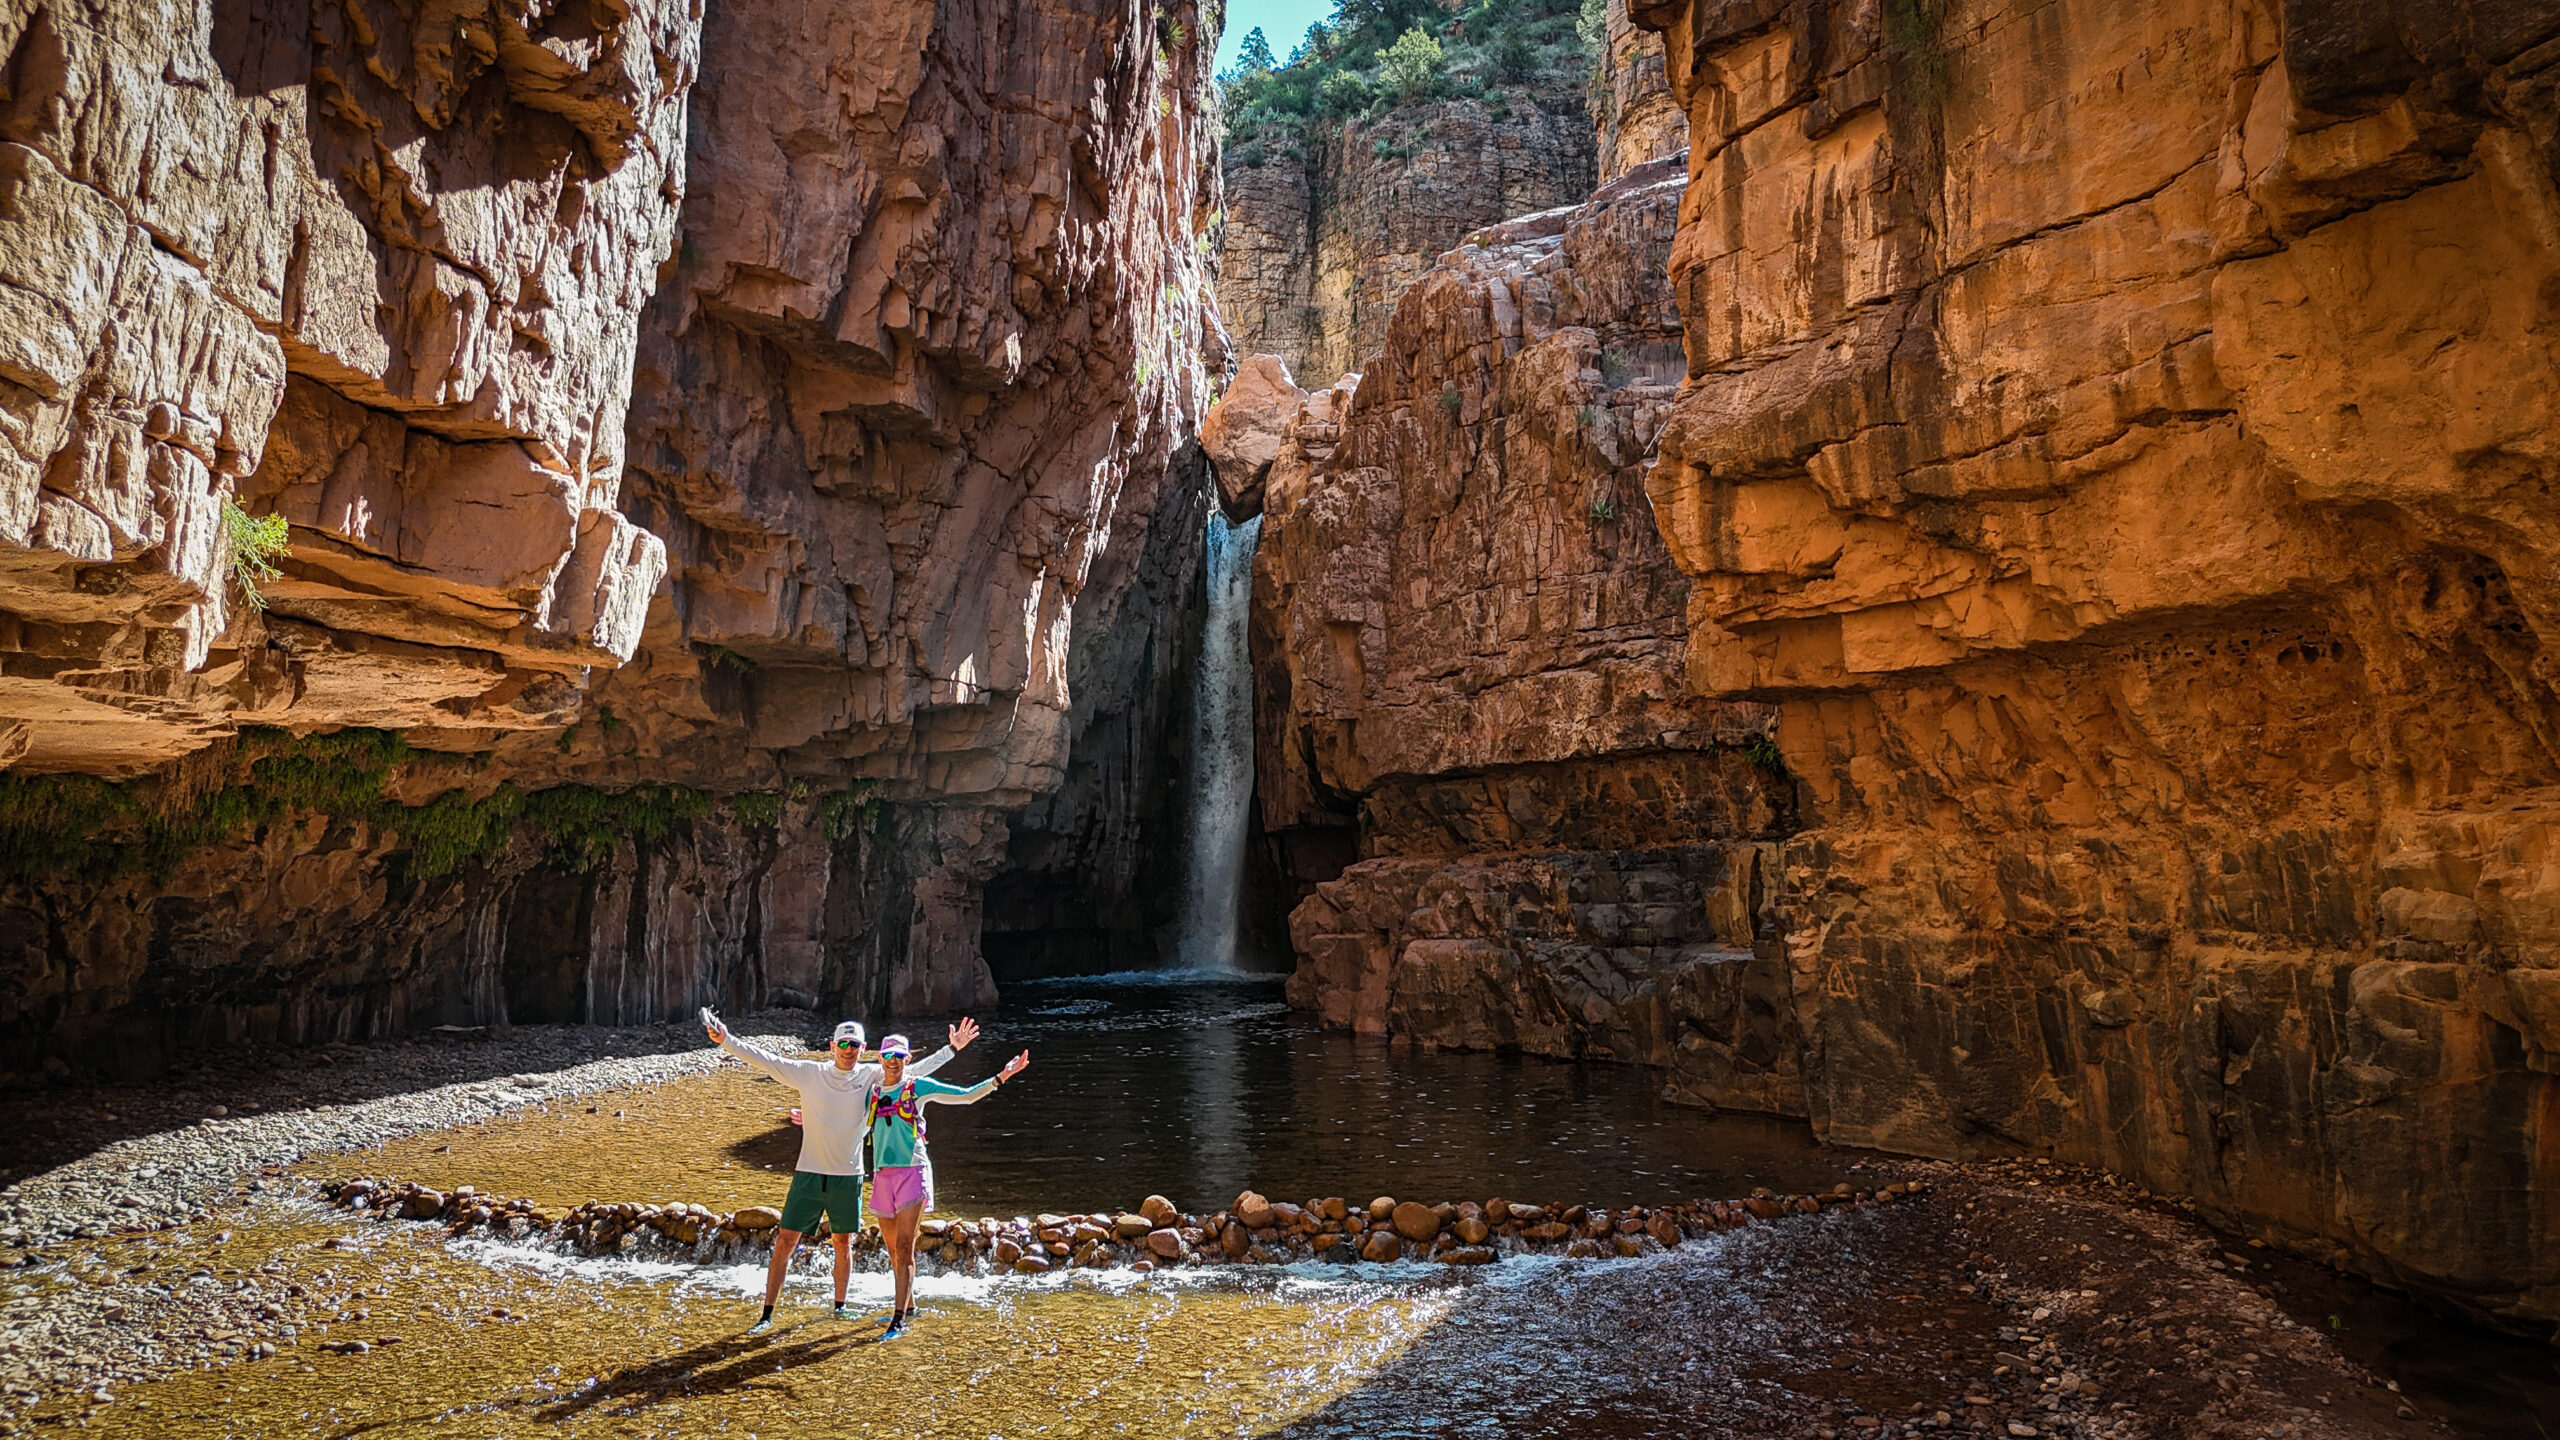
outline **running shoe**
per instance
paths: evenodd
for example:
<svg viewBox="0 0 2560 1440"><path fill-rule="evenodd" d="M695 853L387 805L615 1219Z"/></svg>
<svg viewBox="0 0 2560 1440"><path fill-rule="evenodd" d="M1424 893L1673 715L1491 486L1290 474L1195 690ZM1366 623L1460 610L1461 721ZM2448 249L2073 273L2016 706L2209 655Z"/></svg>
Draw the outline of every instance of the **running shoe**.
<svg viewBox="0 0 2560 1440"><path fill-rule="evenodd" d="M895 1319L882 1333L878 1339L885 1341L900 1337L904 1332L904 1319Z"/></svg>
<svg viewBox="0 0 2560 1440"><path fill-rule="evenodd" d="M761 1318L750 1327L745 1334L752 1335L760 1335L768 1332L773 1328L774 1322L773 1317L767 1316Z"/></svg>

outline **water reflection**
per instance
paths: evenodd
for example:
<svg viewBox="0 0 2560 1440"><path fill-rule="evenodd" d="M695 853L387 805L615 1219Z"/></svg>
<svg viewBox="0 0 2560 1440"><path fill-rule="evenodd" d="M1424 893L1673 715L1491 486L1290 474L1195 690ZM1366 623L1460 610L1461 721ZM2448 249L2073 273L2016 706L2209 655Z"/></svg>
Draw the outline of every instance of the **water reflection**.
<svg viewBox="0 0 2560 1440"><path fill-rule="evenodd" d="M1844 1179L1841 1157L1818 1148L1802 1122L1714 1114L1661 1100L1657 1075L1638 1066L1570 1064L1534 1057L1422 1050L1323 1030L1281 1002L1277 983L1135 975L1016 983L986 1027L990 1052L1032 1047L1035 1069L994 1101L933 1119L937 1180L947 1205L961 1212L1005 1214L1129 1204L1157 1192L1192 1210L1222 1207L1248 1186L1293 1201L1315 1196L1558 1199L1614 1204L1745 1194L1755 1185L1801 1191ZM974 1054L952 1067L963 1077L976 1074Z"/></svg>

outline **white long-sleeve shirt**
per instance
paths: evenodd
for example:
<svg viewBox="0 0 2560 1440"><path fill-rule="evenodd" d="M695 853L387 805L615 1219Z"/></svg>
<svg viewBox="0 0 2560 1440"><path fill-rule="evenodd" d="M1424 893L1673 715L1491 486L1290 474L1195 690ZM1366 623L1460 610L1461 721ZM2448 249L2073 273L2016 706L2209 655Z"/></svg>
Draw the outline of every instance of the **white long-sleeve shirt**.
<svg viewBox="0 0 2560 1440"><path fill-rule="evenodd" d="M872 1099L883 1073L876 1062L840 1069L829 1060L800 1060L784 1058L729 1036L720 1041L720 1049L800 1092L804 1134L795 1170L823 1175L858 1176L864 1174L863 1141L869 1125ZM909 1064L909 1073L926 1075L955 1057L949 1045Z"/></svg>

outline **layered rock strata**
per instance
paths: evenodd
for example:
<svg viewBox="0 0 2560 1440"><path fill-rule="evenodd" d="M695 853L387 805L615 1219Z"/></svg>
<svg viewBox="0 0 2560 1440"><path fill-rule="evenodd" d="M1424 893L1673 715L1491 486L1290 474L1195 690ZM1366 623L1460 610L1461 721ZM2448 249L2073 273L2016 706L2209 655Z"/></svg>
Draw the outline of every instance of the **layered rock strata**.
<svg viewBox="0 0 2560 1440"><path fill-rule="evenodd" d="M484 727L553 726L589 668L629 658L664 563L660 546L614 508L638 317L674 232L700 17L682 4L445 7L421 18L382 4L70 3L0 15L7 112L0 129L0 403L9 442L0 448L0 758L29 768L133 774L203 745L245 719L304 727L364 720L426 726L473 713ZM231 577L242 514L281 516L292 525L290 551L256 610Z"/></svg>
<svg viewBox="0 0 2560 1440"><path fill-rule="evenodd" d="M1688 686L1697 696L1781 702L1777 740L1805 803L1775 886L1808 1114L1831 1140L1943 1155L2028 1150L2101 1166L2200 1201L2207 1214L2529 1327L2560 1318L2560 930L2554 930L2554 791L2552 397L2558 393L2560 19L2545 5L2474 3L2433 11L2323 3L1953 3L1908 10L1757 1L1636 7L1665 37L1693 148L1671 273L1685 324L1687 375L1645 484L1688 591Z"/></svg>
<svg viewBox="0 0 2560 1440"><path fill-rule="evenodd" d="M1796 1043L1775 950L1775 842L1792 828L1792 796L1746 753L1767 714L1692 698L1685 687L1687 585L1644 509L1641 467L1677 390L1680 324L1665 274L1685 172L1675 160L1641 168L1581 206L1488 228L1407 292L1372 368L1303 402L1263 480L1264 536L1256 567L1260 817L1277 867L1297 885L1290 998L1339 1025L1430 1040L1671 1064L1680 1084L1711 1075L1721 1090L1793 1083Z"/></svg>
<svg viewBox="0 0 2560 1440"><path fill-rule="evenodd" d="M1238 354L1277 354L1302 383L1326 385L1379 350L1397 300L1447 250L1486 224L1582 200L1594 186L1594 140L1578 86L1545 82L1496 86L1487 97L1429 100L1397 107L1372 118L1315 122L1288 138L1239 138L1222 157L1226 198L1217 282L1220 313Z"/></svg>
<svg viewBox="0 0 2560 1440"><path fill-rule="evenodd" d="M1671 89L1665 68L1666 53L1661 35L1637 26L1627 12L1627 0L1607 0L1591 81L1590 108L1597 140L1597 178L1603 185L1616 180L1635 167L1682 152L1688 147L1688 118Z"/></svg>
<svg viewBox="0 0 2560 1440"><path fill-rule="evenodd" d="M1184 539L1197 546L1199 464L1176 457L1206 401L1201 343L1215 329L1197 230L1217 203L1214 147L1196 123L1207 35L1190 7L591 3L411 12L355 0L260 6L43 7L5 21L10 244L0 244L11 464L0 486L0 742L17 771L153 777L116 796L16 779L0 827L8 931L0 1026L58 1047L115 1035L365 1035L439 1019L650 1018L747 997L935 1010L988 999L980 887L1009 866L1009 816L1069 785L1072 747L1127 721L1141 747L1167 724L1119 667L1172 644ZM378 726L406 747L373 794L293 796L275 787L309 757L233 734L250 722L292 733ZM1085 875L1139 870L1131 785L1095 780L1063 815ZM154 847L149 866L70 866L36 852L86 803ZM560 854L536 819L620 814L640 785L674 783L666 825ZM281 519L288 547L250 605L232 570L242 540ZM195 803L197 770L250 798L216 816Z"/></svg>

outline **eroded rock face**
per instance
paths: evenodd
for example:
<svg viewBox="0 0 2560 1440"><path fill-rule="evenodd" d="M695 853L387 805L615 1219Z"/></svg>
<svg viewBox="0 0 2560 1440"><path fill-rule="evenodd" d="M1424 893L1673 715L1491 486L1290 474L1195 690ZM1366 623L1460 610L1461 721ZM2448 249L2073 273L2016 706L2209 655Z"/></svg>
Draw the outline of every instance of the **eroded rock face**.
<svg viewBox="0 0 2560 1440"><path fill-rule="evenodd" d="M1635 25L1627 12L1627 0L1606 0L1602 52L1590 93L1590 106L1597 138L1597 177L1605 185L1638 166L1683 152L1688 146L1688 118L1672 92L1665 69L1666 53L1661 35Z"/></svg>
<svg viewBox="0 0 2560 1440"><path fill-rule="evenodd" d="M217 765L238 726L389 728L416 750L470 756L459 779L413 754L391 782L411 809L498 786L604 795L669 781L725 797L648 844L567 865L521 843L409 888L400 855L438 842L438 815L316 812L300 840L262 823L199 844L151 877L54 877L0 897L35 926L0 978L0 1024L31 1036L397 1029L427 1011L418 996L500 953L467 916L541 914L594 1014L677 1011L754 992L916 1012L986 1003L982 886L1018 868L1011 817L1074 786L1082 799L1042 815L1086 867L1136 869L1126 778L1075 779L1073 747L1088 734L1144 746L1164 723L1117 665L1170 648L1182 594L1150 578L1197 546L1204 467L1189 451L1217 338L1197 232L1217 203L1213 148L1196 123L1209 32L1189 6L729 3L412 6L56 6L5 22L7 95L0 253L0 391L14 447L0 495L0 761L27 771L162 772L184 751ZM230 584L226 505L288 521L291 547L255 611ZM860 852L767 839L781 809L865 815ZM282 1023L273 1007L326 971L358 1013ZM252 912L318 848L335 878L270 921ZM476 1020L507 1019L504 985L456 1001ZM172 966L235 976L218 998L179 982ZM1154 544L1159 506L1187 527Z"/></svg>
<svg viewBox="0 0 2560 1440"><path fill-rule="evenodd" d="M1693 146L1672 271L1689 372L1645 485L1689 591L1688 676L1697 695L1782 702L1778 741L1804 796L1806 830L1783 843L1780 905L1809 1111L1832 1140L1934 1154L2046 1151L2198 1197L2213 1215L2527 1325L2560 1319L2554 1154L2560 1024L2549 846L2553 831L2551 422L2560 267L2552 142L2560 21L2546 6L2475 3L2433 15L2330 3L2086 4L1951 4L1933 36L1887 35L1877 8L1739 3L1637 9L1666 39Z"/></svg>
<svg viewBox="0 0 2560 1440"><path fill-rule="evenodd" d="M1428 271L1438 256L1485 226L1516 216L1580 202L1595 183L1592 131L1577 86L1501 85L1486 99L1444 99L1401 106L1374 118L1317 124L1287 144L1248 139L1222 157L1227 202L1217 283L1220 312L1239 355L1277 354L1301 384L1326 385L1379 351L1398 297Z"/></svg>
<svg viewBox="0 0 2560 1440"><path fill-rule="evenodd" d="M11 617L0 701L20 767L132 774L199 747L246 719L289 725L422 724L460 708L497 728L558 723L512 705L515 694L628 658L664 563L658 542L614 514L637 319L673 237L683 177L683 104L697 65L699 13L683 4L454 5L420 15L367 3L167 3L20 5L0 21L8 88L0 141L0 368L8 443L0 448L0 607ZM259 615L230 578L229 506L292 522L292 550ZM351 693L353 676L379 677L381 711Z"/></svg>
<svg viewBox="0 0 2560 1440"><path fill-rule="evenodd" d="M1785 990L1775 953L1771 840L1791 827L1790 798L1741 752L1768 720L1761 709L1699 702L1684 685L1686 585L1645 512L1638 488L1647 449L1676 391L1679 326L1664 274L1684 173L1676 162L1641 168L1582 207L1492 227L1408 290L1372 368L1306 401L1265 481L1265 526L1256 564L1256 662L1261 689L1257 785L1268 843L1303 898L1292 915L1293 1002L1370 1033L1665 1063L1730 1082L1738 1067L1784 1091L1796 1049L1770 996Z"/></svg>

